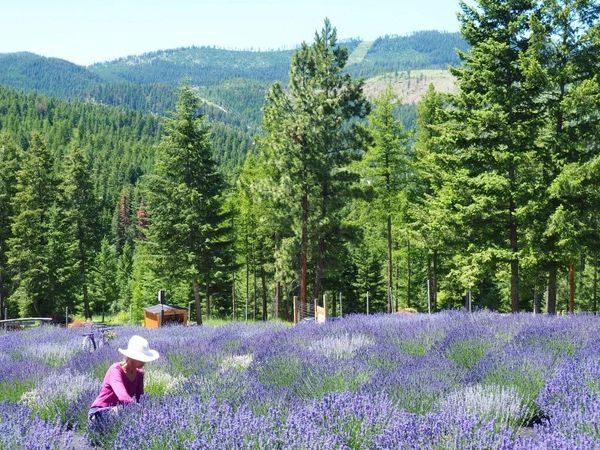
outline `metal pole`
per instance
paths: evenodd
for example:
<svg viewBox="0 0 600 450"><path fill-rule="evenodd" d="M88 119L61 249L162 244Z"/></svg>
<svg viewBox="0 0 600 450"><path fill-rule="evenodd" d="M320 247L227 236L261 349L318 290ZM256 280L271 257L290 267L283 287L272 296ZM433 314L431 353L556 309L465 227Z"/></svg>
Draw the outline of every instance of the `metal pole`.
<svg viewBox="0 0 600 450"><path fill-rule="evenodd" d="M427 296L428 310L428 314L431 314L431 303L430 284L430 279L427 279Z"/></svg>
<svg viewBox="0 0 600 450"><path fill-rule="evenodd" d="M468 310L470 314L472 311L472 294L470 289L468 292Z"/></svg>
<svg viewBox="0 0 600 450"><path fill-rule="evenodd" d="M367 315L369 315L369 293L367 290L366 297L366 307Z"/></svg>
<svg viewBox="0 0 600 450"><path fill-rule="evenodd" d="M342 302L342 294L343 293L339 292L339 296L340 310L340 317L343 317Z"/></svg>

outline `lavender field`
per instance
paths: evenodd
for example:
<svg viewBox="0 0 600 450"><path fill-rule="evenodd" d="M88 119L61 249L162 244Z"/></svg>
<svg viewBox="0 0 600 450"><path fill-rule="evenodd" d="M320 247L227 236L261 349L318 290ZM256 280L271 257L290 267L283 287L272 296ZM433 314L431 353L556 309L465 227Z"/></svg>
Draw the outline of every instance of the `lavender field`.
<svg viewBox="0 0 600 450"><path fill-rule="evenodd" d="M428 316L354 316L323 325L232 324L220 327L180 327L153 331L131 327L119 328L111 345L89 354L81 350L81 331L46 327L20 332L0 333L0 449L74 448L74 436L86 435L86 412L110 363L119 360L118 347L124 347L133 333L144 335L163 356L146 367L146 396L141 403L125 409L103 436L88 436L102 441L104 448L125 449L389 449L600 449L600 321L594 316L552 317L449 312Z"/></svg>

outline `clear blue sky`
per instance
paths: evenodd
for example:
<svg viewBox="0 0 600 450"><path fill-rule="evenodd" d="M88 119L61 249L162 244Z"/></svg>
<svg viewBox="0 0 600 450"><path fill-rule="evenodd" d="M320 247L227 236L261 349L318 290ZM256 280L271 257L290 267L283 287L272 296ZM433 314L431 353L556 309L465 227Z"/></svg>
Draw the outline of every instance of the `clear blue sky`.
<svg viewBox="0 0 600 450"><path fill-rule="evenodd" d="M387 34L403 35L420 30L458 31L456 14L460 0L195 0L3 0L0 4L0 53L28 51L46 56L58 57L83 65L149 51L187 46L214 46L233 49L261 49L292 48L304 41L311 41L316 30L321 28L324 18L328 17L337 29L339 38L357 37L371 39Z"/></svg>

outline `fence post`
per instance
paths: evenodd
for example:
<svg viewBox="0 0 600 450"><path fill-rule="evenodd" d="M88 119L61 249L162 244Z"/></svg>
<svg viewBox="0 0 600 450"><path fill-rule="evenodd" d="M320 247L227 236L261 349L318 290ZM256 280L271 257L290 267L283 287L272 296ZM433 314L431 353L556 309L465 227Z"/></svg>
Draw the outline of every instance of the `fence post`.
<svg viewBox="0 0 600 450"><path fill-rule="evenodd" d="M293 296L293 318L294 324L297 324L298 322L298 312L297 297L295 296Z"/></svg>
<svg viewBox="0 0 600 450"><path fill-rule="evenodd" d="M468 312L471 313L472 311L472 294L470 289L468 292L467 300L468 298Z"/></svg>
<svg viewBox="0 0 600 450"><path fill-rule="evenodd" d="M323 305L325 317L325 320L327 320L327 313L326 298L326 294L323 294Z"/></svg>
<svg viewBox="0 0 600 450"><path fill-rule="evenodd" d="M366 310L368 316L369 314L369 291L367 291L366 296Z"/></svg>
<svg viewBox="0 0 600 450"><path fill-rule="evenodd" d="M342 294L343 293L339 292L339 296L340 310L340 317L343 317L342 300Z"/></svg>
<svg viewBox="0 0 600 450"><path fill-rule="evenodd" d="M427 298L428 310L428 314L431 314L431 297L430 288L431 288L430 284L430 280L428 277L427 282Z"/></svg>
<svg viewBox="0 0 600 450"><path fill-rule="evenodd" d="M65 328L69 327L68 326L68 307L66 307L65 310Z"/></svg>
<svg viewBox="0 0 600 450"><path fill-rule="evenodd" d="M131 326L132 322L132 306L130 303L129 310L129 323Z"/></svg>

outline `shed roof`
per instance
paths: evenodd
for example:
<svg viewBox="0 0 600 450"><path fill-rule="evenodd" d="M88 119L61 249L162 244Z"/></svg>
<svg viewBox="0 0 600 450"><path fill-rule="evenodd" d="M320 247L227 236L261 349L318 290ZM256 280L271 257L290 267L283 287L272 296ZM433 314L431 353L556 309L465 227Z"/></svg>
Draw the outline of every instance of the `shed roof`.
<svg viewBox="0 0 600 450"><path fill-rule="evenodd" d="M168 311L177 312L183 312L187 313L187 309L185 308L180 307L172 305L165 304L163 305L158 304L156 305L155 305L143 308L145 312L146 311L155 314L160 314L161 310L162 307L166 313Z"/></svg>

